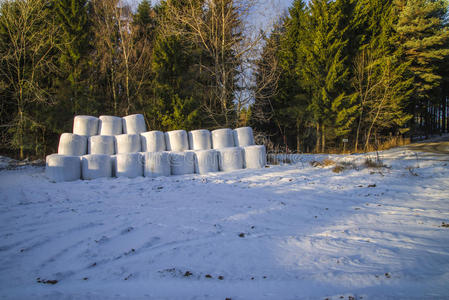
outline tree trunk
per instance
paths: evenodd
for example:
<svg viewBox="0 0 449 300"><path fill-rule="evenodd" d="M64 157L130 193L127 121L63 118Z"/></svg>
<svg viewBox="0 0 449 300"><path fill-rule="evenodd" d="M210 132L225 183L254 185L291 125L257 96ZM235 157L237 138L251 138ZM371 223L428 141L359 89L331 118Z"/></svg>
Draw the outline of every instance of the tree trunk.
<svg viewBox="0 0 449 300"><path fill-rule="evenodd" d="M320 126L319 122L316 126L316 145L315 152L318 153L319 153L320 147Z"/></svg>
<svg viewBox="0 0 449 300"><path fill-rule="evenodd" d="M321 148L321 152L324 153L325 151L325 126L326 125L322 124L322 130L321 135L322 139Z"/></svg>

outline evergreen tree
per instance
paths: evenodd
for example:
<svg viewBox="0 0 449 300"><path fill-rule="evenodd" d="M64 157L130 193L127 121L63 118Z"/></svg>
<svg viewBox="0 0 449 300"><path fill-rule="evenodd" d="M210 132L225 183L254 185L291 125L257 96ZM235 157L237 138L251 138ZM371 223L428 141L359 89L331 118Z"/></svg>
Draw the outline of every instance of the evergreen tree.
<svg viewBox="0 0 449 300"><path fill-rule="evenodd" d="M346 101L345 86L349 72L345 47L347 46L348 41L344 39L348 26L344 24L345 18L342 9L334 3L327 0L313 0L310 4L310 14L307 28L310 32L310 38L297 50L305 53L305 63L298 69L299 75L303 77L306 88L311 90L312 96L310 108L313 113L317 131L317 136L316 151L320 150L324 152L326 145L326 135L331 137L335 134L333 131L337 114L338 107L344 106L343 102Z"/></svg>
<svg viewBox="0 0 449 300"><path fill-rule="evenodd" d="M167 130L182 129L192 129L200 123L199 115L200 103L196 96L198 91L195 90L196 66L198 62L195 56L195 45L181 36L169 34L165 31L161 30L157 36L153 52L152 66L154 75L153 82L155 101L153 105L150 109L151 114L157 115L160 122L161 129ZM166 17L166 3L162 2L160 10L161 18ZM176 8L183 9L182 4L178 2Z"/></svg>
<svg viewBox="0 0 449 300"><path fill-rule="evenodd" d="M410 112L420 117L425 121L426 133L430 133L432 124L430 111L437 102L442 98L437 96L439 91L438 89L441 84L442 78L439 67L446 57L449 56L449 30L447 24L447 2L443 0L397 0L395 2L398 19L396 29L398 36L396 47L405 49L405 61L410 63L409 70L413 73L415 89L410 107Z"/></svg>
<svg viewBox="0 0 449 300"><path fill-rule="evenodd" d="M60 92L66 90L68 94L59 93L59 97L65 97L72 105L72 113L80 113L86 104L85 74L83 74L87 69L88 57L87 57L90 45L90 38L88 14L88 0L54 0L54 9L57 22L61 29L61 33L59 37L60 51L60 58L59 56L60 68L64 73L60 87ZM68 86L64 87L67 81Z"/></svg>

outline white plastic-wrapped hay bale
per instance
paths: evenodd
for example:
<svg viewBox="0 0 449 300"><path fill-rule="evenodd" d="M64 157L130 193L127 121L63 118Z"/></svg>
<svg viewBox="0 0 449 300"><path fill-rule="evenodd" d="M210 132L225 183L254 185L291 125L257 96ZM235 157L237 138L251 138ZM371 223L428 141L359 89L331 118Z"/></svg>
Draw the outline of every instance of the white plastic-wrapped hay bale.
<svg viewBox="0 0 449 300"><path fill-rule="evenodd" d="M104 154L111 155L115 154L115 138L114 136L104 135L96 135L98 136L93 136L89 137L88 142L88 154Z"/></svg>
<svg viewBox="0 0 449 300"><path fill-rule="evenodd" d="M266 164L267 160L266 155L266 150L264 145L251 145L253 146L249 146L243 147L244 155L244 164L245 168L252 169L264 168Z"/></svg>
<svg viewBox="0 0 449 300"><path fill-rule="evenodd" d="M123 135L119 135L115 136L115 150L117 154L122 153L133 153L140 152L141 150L140 135L138 134L121 134Z"/></svg>
<svg viewBox="0 0 449 300"><path fill-rule="evenodd" d="M197 130L191 131L188 134L190 149L193 150L207 150L212 148L211 138L211 134L209 130L199 129L201 130Z"/></svg>
<svg viewBox="0 0 449 300"><path fill-rule="evenodd" d="M143 167L144 176L147 177L170 176L171 172L170 163L170 157L169 152L146 152L142 154L144 166Z"/></svg>
<svg viewBox="0 0 449 300"><path fill-rule="evenodd" d="M223 129L219 129L212 131L212 143L213 149L219 149L223 148L234 147L235 146L233 129L225 128Z"/></svg>
<svg viewBox="0 0 449 300"><path fill-rule="evenodd" d="M139 176L143 176L143 168L142 157L140 153L121 153L113 156L112 157L113 174L117 177L123 177L134 178Z"/></svg>
<svg viewBox="0 0 449 300"><path fill-rule="evenodd" d="M111 159L110 155L102 154L89 154L81 157L81 172L83 180L90 180L98 178L108 177L112 177L112 168Z"/></svg>
<svg viewBox="0 0 449 300"><path fill-rule="evenodd" d="M99 127L98 131L100 135L109 135L113 136L115 135L119 135L123 133L122 126L122 118L114 116L106 116L104 115L99 117Z"/></svg>
<svg viewBox="0 0 449 300"><path fill-rule="evenodd" d="M76 134L86 136L90 136L97 135L98 133L99 119L93 116L79 115L80 116L75 116L74 120L73 129L73 133Z"/></svg>
<svg viewBox="0 0 449 300"><path fill-rule="evenodd" d="M81 161L79 156L72 156L56 154L46 156L46 164L45 173L48 178L52 181L56 182L71 181L77 180L81 178Z"/></svg>
<svg viewBox="0 0 449 300"><path fill-rule="evenodd" d="M242 128L238 128L234 129L234 133L235 145L241 147L249 146L255 144L254 140L253 131L251 127L240 127Z"/></svg>
<svg viewBox="0 0 449 300"><path fill-rule="evenodd" d="M216 172L219 170L218 163L218 152L215 150L196 150L195 152L194 150L195 156L195 173L200 174L205 174L211 172Z"/></svg>
<svg viewBox="0 0 449 300"><path fill-rule="evenodd" d="M170 152L170 158L171 174L174 175L178 175L191 174L195 172L195 165L194 152L190 151L185 151L183 152Z"/></svg>
<svg viewBox="0 0 449 300"><path fill-rule="evenodd" d="M169 151L181 152L189 149L188 137L186 131L184 130L177 130L173 131L165 132L166 149Z"/></svg>
<svg viewBox="0 0 449 300"><path fill-rule="evenodd" d="M239 147L227 147L229 148L225 148L217 149L218 153L219 170L222 171L230 171L235 170L242 169L244 165L243 162L243 149Z"/></svg>
<svg viewBox="0 0 449 300"><path fill-rule="evenodd" d="M159 131L152 131L148 132L145 132L140 134L141 138L141 144L142 152L159 152L164 151L166 150L165 137L163 132Z"/></svg>
<svg viewBox="0 0 449 300"><path fill-rule="evenodd" d="M85 136L69 133L63 133L60 137L58 148L58 154L65 155L74 156L78 156L85 155L87 150L87 137Z"/></svg>
<svg viewBox="0 0 449 300"><path fill-rule="evenodd" d="M139 134L147 131L144 116L141 114L133 114L135 115L131 115L123 117L123 133L128 134Z"/></svg>

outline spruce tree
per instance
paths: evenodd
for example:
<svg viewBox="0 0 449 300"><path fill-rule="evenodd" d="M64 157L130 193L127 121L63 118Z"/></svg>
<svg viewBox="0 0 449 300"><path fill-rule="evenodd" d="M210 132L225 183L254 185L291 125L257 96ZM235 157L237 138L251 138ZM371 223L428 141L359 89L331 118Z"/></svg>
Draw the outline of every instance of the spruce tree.
<svg viewBox="0 0 449 300"><path fill-rule="evenodd" d="M299 69L300 76L303 76L306 88L310 89L312 94L312 100L309 107L313 113L314 121L316 125L317 133L316 151L324 151L326 146L326 135L333 136L334 134L333 129L337 115L338 106L343 106L342 102L345 101L344 85L349 74L345 47L347 46L348 41L344 39L348 26L344 23L345 17L342 10L332 2L325 0L313 0L310 4L310 12L309 21L307 27L310 33L310 38L297 50L304 52L305 56L304 64Z"/></svg>
<svg viewBox="0 0 449 300"><path fill-rule="evenodd" d="M396 47L404 49L405 61L410 63L409 69L413 75L415 89L410 107L410 112L417 116L424 118L426 133L430 133L432 124L430 111L435 104L440 101L441 97L436 97L442 78L440 71L439 66L449 55L449 32L447 24L447 2L443 0L395 0L396 11L398 18L396 29L398 36Z"/></svg>
<svg viewBox="0 0 449 300"><path fill-rule="evenodd" d="M87 57L90 45L89 42L90 36L88 14L88 0L54 0L54 8L56 19L60 27L62 32L59 37L60 41L60 55L59 59L61 70L63 70L64 78L60 85L61 91L64 89L64 81L67 81L69 85L67 88L68 92L67 98L72 104L72 109L73 113L80 113L87 103L81 101L84 97L83 92L84 88L82 83L85 78L83 78L83 73L87 68ZM60 94L60 97L65 96Z"/></svg>

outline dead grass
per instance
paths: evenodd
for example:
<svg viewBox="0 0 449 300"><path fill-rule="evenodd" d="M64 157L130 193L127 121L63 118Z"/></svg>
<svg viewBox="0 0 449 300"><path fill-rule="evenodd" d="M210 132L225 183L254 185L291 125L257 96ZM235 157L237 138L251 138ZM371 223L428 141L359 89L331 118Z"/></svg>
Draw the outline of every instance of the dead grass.
<svg viewBox="0 0 449 300"><path fill-rule="evenodd" d="M411 142L410 138L404 138L401 136L394 136L396 137L392 137L381 143L375 144L374 145L370 144L364 152L369 152L385 150L400 146L404 146L410 144Z"/></svg>
<svg viewBox="0 0 449 300"><path fill-rule="evenodd" d="M345 170L345 167L342 165L336 165L332 170L332 172L336 173L340 173Z"/></svg>
<svg viewBox="0 0 449 300"><path fill-rule="evenodd" d="M311 161L310 164L311 166L316 167L325 167L329 166L336 165L336 162L333 161L329 159L325 159L322 161Z"/></svg>
<svg viewBox="0 0 449 300"><path fill-rule="evenodd" d="M310 162L310 165L314 167L318 167L322 168L326 167L333 166L332 171L332 172L336 173L340 173L346 170L353 169L357 169L357 167L354 163L346 162L336 162L332 160L328 159L324 159L323 161L314 161Z"/></svg>
<svg viewBox="0 0 449 300"><path fill-rule="evenodd" d="M367 168L382 168L386 167L383 163L379 158L374 159L370 158L366 158L364 162L364 166Z"/></svg>

